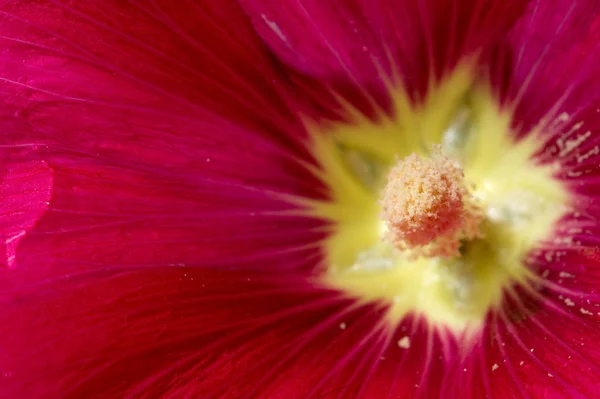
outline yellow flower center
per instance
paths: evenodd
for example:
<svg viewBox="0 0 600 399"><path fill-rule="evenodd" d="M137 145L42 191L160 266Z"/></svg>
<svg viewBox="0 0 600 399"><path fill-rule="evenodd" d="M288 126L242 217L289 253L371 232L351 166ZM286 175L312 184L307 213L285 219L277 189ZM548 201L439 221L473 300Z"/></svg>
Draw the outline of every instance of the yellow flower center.
<svg viewBox="0 0 600 399"><path fill-rule="evenodd" d="M348 106L351 123L325 126L307 123L314 135L313 150L321 165L318 175L330 188L331 200L308 204L312 215L330 220L334 228L324 244L326 264L316 279L317 284L336 289L363 303L383 303L387 305L387 318L392 329L409 313L424 317L431 325L444 327L459 334L480 329L488 312L500 306L505 295L516 285L536 286L538 273L527 265L527 255L543 241L551 238L553 225L563 216L569 201L568 192L554 176L553 165L538 165L532 157L540 147L539 132L535 129L518 142L511 133L511 110L499 107L488 86L475 83L470 65L464 65L433 88L421 104L415 106L405 91L390 83L396 109L393 117L383 116L375 122Z"/></svg>

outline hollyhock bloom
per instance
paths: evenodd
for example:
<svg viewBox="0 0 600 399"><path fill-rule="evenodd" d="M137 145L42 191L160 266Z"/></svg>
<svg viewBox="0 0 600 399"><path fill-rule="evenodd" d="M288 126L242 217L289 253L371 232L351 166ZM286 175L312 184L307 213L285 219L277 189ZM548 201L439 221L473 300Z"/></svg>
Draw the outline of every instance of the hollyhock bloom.
<svg viewBox="0 0 600 399"><path fill-rule="evenodd" d="M600 250L600 149L600 5L591 0L279 0L102 0L0 0L0 243L0 399L165 398L584 398L600 396Z"/></svg>

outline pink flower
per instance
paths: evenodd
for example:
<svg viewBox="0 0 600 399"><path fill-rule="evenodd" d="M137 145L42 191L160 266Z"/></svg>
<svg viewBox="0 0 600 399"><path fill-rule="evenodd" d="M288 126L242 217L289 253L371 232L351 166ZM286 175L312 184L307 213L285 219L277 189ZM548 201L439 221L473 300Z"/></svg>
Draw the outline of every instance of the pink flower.
<svg viewBox="0 0 600 399"><path fill-rule="evenodd" d="M600 396L599 204L600 182L600 5L591 0L295 0L102 0L0 0L0 293L0 399L161 398L591 398ZM389 167L412 152L426 158L435 143L464 168L464 206L478 211L476 234L451 236L461 256L445 258L432 251L412 253L389 238L390 228L378 205Z"/></svg>

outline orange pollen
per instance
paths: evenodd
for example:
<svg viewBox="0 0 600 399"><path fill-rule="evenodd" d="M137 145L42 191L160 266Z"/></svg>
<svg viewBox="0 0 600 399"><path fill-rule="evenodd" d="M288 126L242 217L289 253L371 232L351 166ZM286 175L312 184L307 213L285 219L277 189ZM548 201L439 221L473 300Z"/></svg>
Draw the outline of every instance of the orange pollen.
<svg viewBox="0 0 600 399"><path fill-rule="evenodd" d="M410 250L413 256L455 257L460 255L461 241L482 236L479 225L484 216L482 210L475 204L466 187L463 170L457 162L443 155L440 146L436 145L433 149L431 158L423 159L414 153L397 163L390 171L381 201L382 215L387 224L389 231L386 239L399 249Z"/></svg>

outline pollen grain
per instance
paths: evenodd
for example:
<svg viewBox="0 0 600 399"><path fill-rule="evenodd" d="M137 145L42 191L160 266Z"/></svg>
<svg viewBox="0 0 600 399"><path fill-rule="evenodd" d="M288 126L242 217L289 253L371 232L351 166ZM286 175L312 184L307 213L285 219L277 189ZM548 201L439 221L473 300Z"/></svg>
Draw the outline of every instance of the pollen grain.
<svg viewBox="0 0 600 399"><path fill-rule="evenodd" d="M422 158L414 153L399 161L391 169L381 198L382 215L387 224L388 230L386 237L397 249L410 251L412 256L442 257L446 258L458 256L462 240L475 238L481 236L479 225L484 215L473 202L465 185L463 171L459 163L442 154L441 147L435 145L429 158Z"/></svg>

